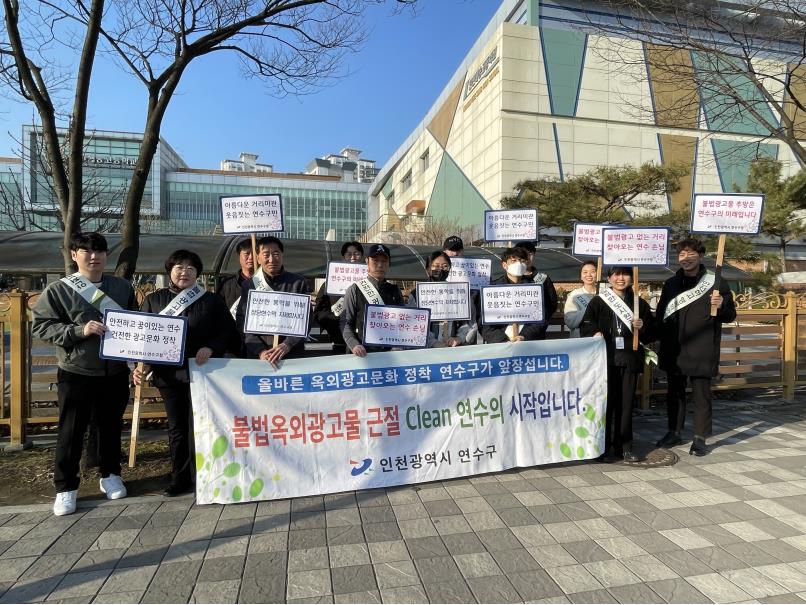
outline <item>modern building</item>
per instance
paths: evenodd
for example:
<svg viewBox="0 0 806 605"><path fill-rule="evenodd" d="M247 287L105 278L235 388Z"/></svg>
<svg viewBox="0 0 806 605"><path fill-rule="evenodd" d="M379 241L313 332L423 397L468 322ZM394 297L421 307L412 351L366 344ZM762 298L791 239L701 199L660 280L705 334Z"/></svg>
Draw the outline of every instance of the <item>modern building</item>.
<svg viewBox="0 0 806 605"><path fill-rule="evenodd" d="M331 154L321 158L314 158L306 167L306 174L329 175L335 175L348 180L352 179L356 182L369 183L373 181L377 175L378 171L375 160L360 158L361 150L346 147L338 154Z"/></svg>
<svg viewBox="0 0 806 605"><path fill-rule="evenodd" d="M191 169L166 141L160 139L143 198L141 214L141 230L146 233L183 234L214 234L220 230L220 196L278 193L282 195L286 230L279 236L290 238L324 239L329 230L334 229L336 239L353 239L365 231L368 183L357 183L351 176L274 173L271 165L257 163L257 154L241 153L239 161L227 160L221 161L222 170ZM92 131L88 137L84 154L85 228L116 232L120 222L127 186L131 179L142 141L142 134L107 131ZM0 229L55 230L59 229L57 204L47 173L40 131L32 126L23 126L22 158L0 159ZM15 209L13 216L5 216L6 205Z"/></svg>
<svg viewBox="0 0 806 605"><path fill-rule="evenodd" d="M499 208L502 198L513 194L516 184L522 180L549 177L560 179L582 174L599 165L683 162L693 169L679 190L667 199L654 199L657 210L688 207L693 191L708 192L733 191L746 185L750 161L760 154L777 158L784 163L784 176L800 169L790 149L765 135L751 114L738 115L727 121L718 97L699 98L687 115L672 114L680 89L692 89L684 77L673 86L665 76L648 67L663 49L606 31L596 25L610 18L602 4L591 0L505 0L420 123L381 169L370 190L368 220L373 236L383 238L384 225L398 225L403 218L432 217L458 221L461 226L481 225L484 210ZM784 86L768 82L776 99L784 99ZM609 60L607 55L624 57L627 53L635 60L624 62Z"/></svg>

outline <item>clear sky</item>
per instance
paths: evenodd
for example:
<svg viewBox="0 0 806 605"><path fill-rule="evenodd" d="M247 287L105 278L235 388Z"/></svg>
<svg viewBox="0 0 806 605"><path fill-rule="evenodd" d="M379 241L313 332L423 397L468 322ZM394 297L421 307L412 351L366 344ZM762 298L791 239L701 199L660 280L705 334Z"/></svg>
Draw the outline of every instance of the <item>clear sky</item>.
<svg viewBox="0 0 806 605"><path fill-rule="evenodd" d="M241 150L260 154L259 162L273 164L276 172L301 172L313 157L321 157L347 146L363 149L362 157L376 160L380 168L422 119L499 6L499 0L420 0L417 12L391 15L391 3L368 10L369 39L358 53L347 56L349 75L309 96L277 98L269 95L263 82L242 78L236 60L229 54L198 59L188 71L166 115L161 133L191 167L217 169L222 158L236 159ZM96 129L142 132L145 114L145 91L141 85L106 58L96 62L87 125ZM17 156L22 123L31 123L34 107L0 98L0 156Z"/></svg>

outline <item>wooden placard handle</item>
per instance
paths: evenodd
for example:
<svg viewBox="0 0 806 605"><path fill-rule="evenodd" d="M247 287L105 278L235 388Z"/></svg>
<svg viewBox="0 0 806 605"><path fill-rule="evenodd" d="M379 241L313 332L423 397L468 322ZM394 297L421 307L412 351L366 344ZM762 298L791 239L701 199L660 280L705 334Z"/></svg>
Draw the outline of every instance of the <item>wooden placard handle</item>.
<svg viewBox="0 0 806 605"><path fill-rule="evenodd" d="M131 428L130 447L128 463L129 468L134 468L136 463L136 450L139 433L139 427L140 409L142 394L142 384L145 379L143 375L140 384L135 385L135 393L133 403L133 408L131 424ZM141 362L137 364L137 368L142 372L145 365Z"/></svg>
<svg viewBox="0 0 806 605"><path fill-rule="evenodd" d="M633 315L634 319L639 318L639 311L640 309L639 304L640 298L638 292L639 292L638 283L638 267L633 266L633 284L634 300ZM631 326L631 329L633 333L633 350L637 352L639 344L639 330Z"/></svg>
<svg viewBox="0 0 806 605"><path fill-rule="evenodd" d="M723 265L726 236L724 233L719 236L716 262L715 277L715 289L712 291L718 293L718 289ZM718 312L718 307L715 305L711 305L711 311L710 316L715 317Z"/></svg>

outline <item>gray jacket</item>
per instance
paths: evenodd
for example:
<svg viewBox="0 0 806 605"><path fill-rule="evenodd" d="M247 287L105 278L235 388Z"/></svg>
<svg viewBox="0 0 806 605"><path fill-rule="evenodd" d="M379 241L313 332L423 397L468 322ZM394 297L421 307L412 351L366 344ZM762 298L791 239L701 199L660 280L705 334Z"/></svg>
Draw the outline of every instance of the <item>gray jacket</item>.
<svg viewBox="0 0 806 605"><path fill-rule="evenodd" d="M111 375L129 371L126 362L100 359L99 355L100 339L97 335L83 336L83 326L92 320L103 321L102 314L69 286L60 280L51 284L42 292L33 309L32 333L35 337L54 344L56 348L59 367L65 371L88 376ZM124 309L137 311L138 307L133 288L129 282L121 278L105 275L99 287L104 292Z"/></svg>

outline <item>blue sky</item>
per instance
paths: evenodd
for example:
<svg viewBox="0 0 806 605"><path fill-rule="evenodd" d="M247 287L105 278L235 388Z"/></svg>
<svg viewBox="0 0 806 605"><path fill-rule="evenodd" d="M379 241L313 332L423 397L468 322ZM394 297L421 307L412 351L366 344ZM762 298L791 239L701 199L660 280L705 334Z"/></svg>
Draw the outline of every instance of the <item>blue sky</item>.
<svg viewBox="0 0 806 605"><path fill-rule="evenodd" d="M273 164L276 172L301 172L311 158L336 152L346 145L364 150L362 156L383 164L424 116L501 3L497 0L420 0L417 13L391 14L391 3L368 10L367 23L372 29L366 44L357 54L348 55L349 75L309 96L276 98L268 94L266 85L257 80L245 80L240 74L237 61L230 55L202 58L188 70L163 122L162 135L193 168L218 168L220 159L237 157L240 151L258 152L260 162ZM87 125L97 129L142 132L145 113L145 88L107 59L96 62ZM0 156L16 155L22 124L32 122L33 106L14 103L0 96Z"/></svg>

